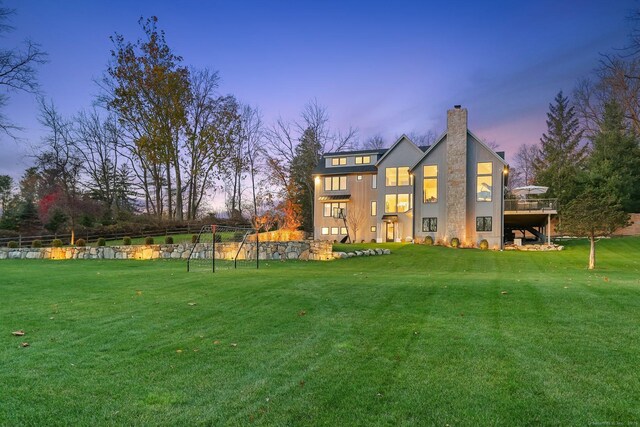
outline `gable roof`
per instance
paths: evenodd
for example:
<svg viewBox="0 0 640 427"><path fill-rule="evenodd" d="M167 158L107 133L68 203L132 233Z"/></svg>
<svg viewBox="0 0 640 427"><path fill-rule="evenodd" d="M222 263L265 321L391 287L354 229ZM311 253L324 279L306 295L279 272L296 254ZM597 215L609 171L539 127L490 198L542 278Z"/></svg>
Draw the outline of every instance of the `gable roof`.
<svg viewBox="0 0 640 427"><path fill-rule="evenodd" d="M435 143L429 147L429 148L424 154L410 169L410 171L414 171L424 160L430 153L447 135L447 131L445 131L437 138ZM506 161L501 157L492 149L488 146L479 138L469 130L467 128L467 135L473 138L483 147L487 150L501 163L506 166L508 165Z"/></svg>
<svg viewBox="0 0 640 427"><path fill-rule="evenodd" d="M422 151L413 141L406 136L406 134L402 134L394 144L379 158L375 165L377 167L395 148L405 139L421 154L423 153L423 149Z"/></svg>

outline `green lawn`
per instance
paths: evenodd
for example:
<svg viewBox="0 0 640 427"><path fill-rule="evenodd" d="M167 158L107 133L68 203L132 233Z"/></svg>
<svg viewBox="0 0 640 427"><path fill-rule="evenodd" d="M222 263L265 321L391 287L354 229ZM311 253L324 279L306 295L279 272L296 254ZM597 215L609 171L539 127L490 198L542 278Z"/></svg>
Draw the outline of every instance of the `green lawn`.
<svg viewBox="0 0 640 427"><path fill-rule="evenodd" d="M263 262L259 270L249 269L186 273L184 261L0 261L0 425L94 425L98 424L227 425L261 424L266 425L638 425L640 418L640 238L629 238L598 242L598 271L586 271L587 242L572 242L565 251L556 253L498 252L392 244L393 255L355 258L329 262ZM27 332L23 338L10 335L19 328Z"/></svg>

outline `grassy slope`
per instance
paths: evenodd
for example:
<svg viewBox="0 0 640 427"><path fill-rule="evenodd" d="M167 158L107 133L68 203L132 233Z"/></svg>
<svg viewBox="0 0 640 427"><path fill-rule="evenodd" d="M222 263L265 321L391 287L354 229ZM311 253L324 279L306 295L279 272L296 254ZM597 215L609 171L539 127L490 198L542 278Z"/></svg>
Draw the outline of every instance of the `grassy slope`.
<svg viewBox="0 0 640 427"><path fill-rule="evenodd" d="M640 421L640 327L640 238L599 242L599 271L586 272L587 246L575 242L563 253L487 252L395 244L393 255L342 260L329 263L295 262L261 264L261 269L185 274L182 261L1 261L0 270L0 424L247 424L409 424L490 425L621 423ZM23 328L28 334L22 338L12 337L9 332ZM19 349L20 341L28 341L32 346Z"/></svg>

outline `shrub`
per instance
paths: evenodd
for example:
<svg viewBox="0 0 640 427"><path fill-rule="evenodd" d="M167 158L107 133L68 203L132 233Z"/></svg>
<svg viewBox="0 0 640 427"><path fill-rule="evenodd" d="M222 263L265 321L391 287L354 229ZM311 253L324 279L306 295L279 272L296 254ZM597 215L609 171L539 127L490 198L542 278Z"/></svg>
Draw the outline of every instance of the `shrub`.
<svg viewBox="0 0 640 427"><path fill-rule="evenodd" d="M53 239L51 243L51 246L57 248L62 246L62 241L59 239Z"/></svg>
<svg viewBox="0 0 640 427"><path fill-rule="evenodd" d="M18 246L17 242L15 241L10 241L7 243L7 247L10 248L17 248Z"/></svg>
<svg viewBox="0 0 640 427"><path fill-rule="evenodd" d="M123 245L127 246L131 245L132 241L131 243L131 238L127 236L126 236L124 237L123 238Z"/></svg>
<svg viewBox="0 0 640 427"><path fill-rule="evenodd" d="M191 237L191 243L195 244L196 243L198 242L198 235L194 234Z"/></svg>
<svg viewBox="0 0 640 427"><path fill-rule="evenodd" d="M85 247L86 245L86 241L84 239L80 238L75 241L75 245L78 247Z"/></svg>
<svg viewBox="0 0 640 427"><path fill-rule="evenodd" d="M371 239L370 243L376 243L376 239Z"/></svg>
<svg viewBox="0 0 640 427"><path fill-rule="evenodd" d="M482 239L479 244L479 248L482 250L487 250L489 248L489 244L487 240L486 239Z"/></svg>
<svg viewBox="0 0 640 427"><path fill-rule="evenodd" d="M146 237L145 238L145 245L153 245L154 243L154 238L149 236L148 236Z"/></svg>
<svg viewBox="0 0 640 427"><path fill-rule="evenodd" d="M100 237L99 239L98 237L97 244L95 245L100 246L106 246L106 242L105 238Z"/></svg>
<svg viewBox="0 0 640 427"><path fill-rule="evenodd" d="M165 239L165 244L173 244L174 242L174 240L172 236L166 236Z"/></svg>
<svg viewBox="0 0 640 427"><path fill-rule="evenodd" d="M37 239L32 241L31 246L33 248L41 248L42 246L42 241Z"/></svg>
<svg viewBox="0 0 640 427"><path fill-rule="evenodd" d="M426 236L423 243L428 246L432 246L434 243L434 241L432 237L430 236Z"/></svg>
<svg viewBox="0 0 640 427"><path fill-rule="evenodd" d="M450 246L454 248L458 248L460 246L460 242L458 238L457 237L453 237L450 242Z"/></svg>

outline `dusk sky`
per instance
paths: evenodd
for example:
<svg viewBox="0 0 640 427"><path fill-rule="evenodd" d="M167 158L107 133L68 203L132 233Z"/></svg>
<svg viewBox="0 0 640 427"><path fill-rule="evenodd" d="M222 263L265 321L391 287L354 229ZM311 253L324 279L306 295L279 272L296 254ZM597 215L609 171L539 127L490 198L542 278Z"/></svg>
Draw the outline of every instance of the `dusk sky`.
<svg viewBox="0 0 640 427"><path fill-rule="evenodd" d="M218 70L222 79L221 94L233 94L241 101L259 107L267 125L279 117L296 120L305 103L314 98L327 108L334 129L358 128L361 141L380 133L388 143L402 133L445 130L446 110L458 103L469 109L470 130L488 141L495 141L509 158L521 143L536 143L545 129L545 112L559 89L570 95L578 79L586 76L598 65L599 55L624 46L632 24L626 18L639 5L637 1L610 1L458 2L256 1L66 1L5 0L4 6L17 9L12 23L16 30L4 36L2 45L11 47L28 37L42 45L49 55L49 62L40 68L39 80L46 97L52 100L65 116L91 107L97 88L93 81L104 72L110 57L110 36L116 31L132 41L143 35L137 23L139 17L156 15L170 45L187 65ZM14 93L4 113L23 129L19 143L4 136L0 137L0 173L19 177L31 163L29 145L38 143L43 132L37 121L37 105L33 97Z"/></svg>

